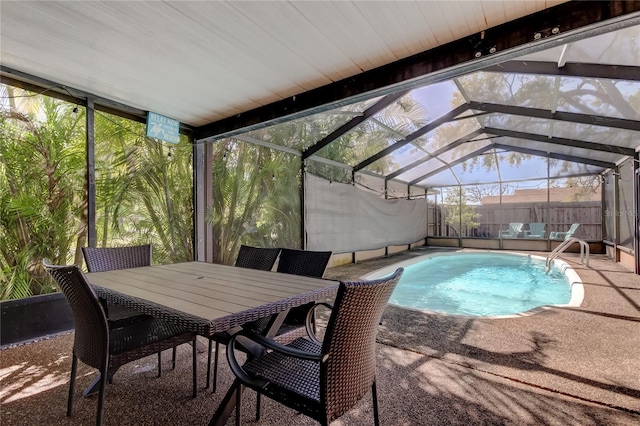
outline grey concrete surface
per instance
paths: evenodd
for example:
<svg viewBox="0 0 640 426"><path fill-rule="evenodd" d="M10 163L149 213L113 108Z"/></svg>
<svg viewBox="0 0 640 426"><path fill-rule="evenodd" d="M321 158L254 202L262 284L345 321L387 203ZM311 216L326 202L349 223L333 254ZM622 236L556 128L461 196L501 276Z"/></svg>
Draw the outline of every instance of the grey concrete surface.
<svg viewBox="0 0 640 426"><path fill-rule="evenodd" d="M576 269L585 286L585 300L579 308L553 308L530 316L496 319L460 317L420 312L388 306L378 337L378 385L382 425L640 425L640 277L602 256L592 256L588 268L579 264L575 255L568 254L562 257ZM0 425L83 425L95 423L96 397L83 398L80 393L96 375L89 367L80 366L73 418L65 417L73 334L68 334L0 351ZM197 398L191 399L191 351L187 345L180 348L177 370L170 370L170 351L164 355L165 371L161 378L156 378L156 358L152 356L123 367L108 387L105 406L105 425L202 425L207 423L232 381L232 375L222 356L219 389L215 394L205 389L206 353L199 354L198 365L201 388ZM242 423L261 425L315 425L314 421L263 398L262 421L254 421L255 394L246 391L243 401ZM340 279L356 279L365 273L393 263L434 251L425 248L380 259L329 269L325 276ZM371 398L368 394L348 413L334 422L334 426L373 425ZM236 420L233 414L228 424Z"/></svg>

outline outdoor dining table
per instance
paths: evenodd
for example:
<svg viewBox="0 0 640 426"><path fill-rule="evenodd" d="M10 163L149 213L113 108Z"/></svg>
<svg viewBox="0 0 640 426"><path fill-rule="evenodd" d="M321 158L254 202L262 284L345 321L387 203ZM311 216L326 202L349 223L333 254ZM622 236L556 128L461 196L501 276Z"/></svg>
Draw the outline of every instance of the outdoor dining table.
<svg viewBox="0 0 640 426"><path fill-rule="evenodd" d="M171 321L207 338L218 332L224 331L261 318L272 317L271 325L266 332L268 336L274 334L290 308L316 301L335 297L339 282L331 280L201 262L186 262L182 263L88 273L87 277L97 295L113 303L118 303L156 317ZM209 423L219 425L225 424L234 407L236 387L234 382Z"/></svg>

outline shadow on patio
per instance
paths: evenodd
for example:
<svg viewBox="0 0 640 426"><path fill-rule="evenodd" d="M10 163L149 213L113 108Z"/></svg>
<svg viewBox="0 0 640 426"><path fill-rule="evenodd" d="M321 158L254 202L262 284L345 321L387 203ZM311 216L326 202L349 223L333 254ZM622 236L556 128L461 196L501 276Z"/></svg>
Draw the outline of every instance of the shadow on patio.
<svg viewBox="0 0 640 426"><path fill-rule="evenodd" d="M590 269L573 263L585 285L585 300L580 308L546 310L536 315L502 319L466 318L416 312L388 306L378 340L378 383L382 425L493 425L497 424L518 425L558 424L567 425L631 425L640 423L640 376L637 365L640 342L640 278L605 259L593 256ZM0 354L0 420L3 425L60 424L81 425L94 423L96 398L76 398L73 418L65 418L72 335L67 335L4 350ZM184 345L179 351L178 368L170 371L170 353L165 354L163 378L156 378L155 357L150 357L122 368L108 388L105 409L105 424L206 424L233 378L225 362L221 363L219 390L215 395L202 388L197 398L190 399L190 349ZM261 425L314 425L312 420L264 399ZM406 254L328 270L330 277L353 277L414 255ZM333 425L372 425L371 399L367 395L358 405ZM246 392L243 423L254 424L255 393ZM78 392L90 383L96 373L84 367L79 370ZM204 387L206 352L198 357L200 384ZM564 259L573 262L570 254Z"/></svg>

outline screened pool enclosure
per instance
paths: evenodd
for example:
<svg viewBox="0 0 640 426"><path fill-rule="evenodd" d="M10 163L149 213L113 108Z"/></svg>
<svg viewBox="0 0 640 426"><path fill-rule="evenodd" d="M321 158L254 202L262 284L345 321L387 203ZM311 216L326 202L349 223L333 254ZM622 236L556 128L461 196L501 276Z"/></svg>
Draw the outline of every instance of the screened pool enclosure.
<svg viewBox="0 0 640 426"><path fill-rule="evenodd" d="M640 28L637 17L607 25L591 25L570 37L545 44L545 49L526 45L498 60L467 62L444 73L430 75L291 114L215 132L216 123L195 127L182 124L180 140L176 145L145 136L145 113L2 65L2 143L0 147L0 237L4 243L0 274L3 298L22 297L43 290L38 260L46 256L56 263L83 263L79 247L153 243L156 264L195 260L232 264L241 244L333 251L335 264L393 253L416 245L550 251L568 235L590 242L592 250L604 252L637 271L638 153L640 146ZM540 38L552 37L554 28Z"/></svg>
<svg viewBox="0 0 640 426"><path fill-rule="evenodd" d="M420 86L211 142L230 146L251 145L257 150L285 153L289 156L290 170L301 170L304 213L303 230L305 247L339 252L356 252L425 241L429 244L493 248L551 249L554 237L576 225L573 235L590 242L602 242L623 251L633 252L635 228L635 174L640 137L640 72L640 27L634 26L533 53L441 82ZM507 240L505 230L513 223L523 224L521 231ZM533 223L543 224L540 233L532 234L528 227ZM282 176L276 171L271 177L278 182Z"/></svg>

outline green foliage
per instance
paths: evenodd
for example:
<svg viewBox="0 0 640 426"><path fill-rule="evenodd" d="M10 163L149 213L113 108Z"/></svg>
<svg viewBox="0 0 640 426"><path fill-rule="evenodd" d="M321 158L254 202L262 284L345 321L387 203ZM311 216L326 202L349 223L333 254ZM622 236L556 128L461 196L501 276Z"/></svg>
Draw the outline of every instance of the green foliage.
<svg viewBox="0 0 640 426"><path fill-rule="evenodd" d="M629 88L629 83L623 80L558 77L553 76L492 72L478 72L458 78L469 99L507 105L583 113L583 114L636 119L640 95L635 88ZM499 114L489 114L474 118L455 121L438 128L435 134L432 148L444 146L478 128L478 122L483 126L566 138L561 125L554 127L549 120L527 119L517 115ZM571 128L571 138L576 140L595 141L606 144L617 145L624 145L626 136L623 132L616 132L604 127L572 123ZM504 162L517 167L533 155L514 152L508 152L497 155L479 155L463 164L463 168L471 170L475 168L489 170L496 167L496 161ZM456 156L460 157L478 148L478 144L467 142L457 150ZM467 101L459 91L451 102L456 106ZM561 169L568 172L576 167L575 163L562 161ZM557 99L552 102L552 94L557 94ZM559 160L550 160L555 165Z"/></svg>
<svg viewBox="0 0 640 426"><path fill-rule="evenodd" d="M45 257L58 264L83 263L81 248L86 245L88 217L87 212L86 165L84 111L72 112L76 105L43 96L37 96L1 85L8 98L0 115L0 299L18 298L53 291L52 282L42 270L41 261ZM96 112L96 214L100 246L151 243L154 248L154 261L160 263L193 260L193 209L192 146L184 136L177 145L169 145L144 137L144 126L138 123Z"/></svg>
<svg viewBox="0 0 640 426"><path fill-rule="evenodd" d="M212 224L214 245L213 249L214 261L218 263L229 264L233 263L241 244L269 247L274 246L299 247L300 241L300 163L298 158L291 155L235 140L228 139L214 144L212 181L213 185L213 195L212 206L207 215L208 222Z"/></svg>
<svg viewBox="0 0 640 426"><path fill-rule="evenodd" d="M0 129L2 141L0 145L0 251L0 292L3 299L22 297L52 290L50 282L44 275L40 265L41 259L47 257L54 262L65 263L73 257L77 236L85 231L79 227L84 172L83 125L81 114L72 114L73 106L45 97L40 97L38 114L20 112L15 107L4 108L0 116Z"/></svg>
<svg viewBox="0 0 640 426"><path fill-rule="evenodd" d="M574 188L575 191L569 201L589 201L600 198L601 194L601 177L598 175L591 175L587 176L583 176L564 179L562 187ZM552 181L552 186L558 186L556 181Z"/></svg>
<svg viewBox="0 0 640 426"><path fill-rule="evenodd" d="M426 124L427 111L423 106L410 97L404 97L386 108L380 113L375 116L375 121L369 120L365 121L319 151L319 156L347 165L353 166L374 155ZM383 175L389 174L397 169L397 165L390 156L386 156L368 166L367 170ZM319 171L324 170L323 176L328 179L339 181L343 181L343 171L324 166L314 165L315 169ZM316 120L329 121L328 127L332 126L331 117L317 116Z"/></svg>
<svg viewBox="0 0 640 426"><path fill-rule="evenodd" d="M240 244L262 246L299 247L302 240L300 233L301 227L300 195L301 191L301 170L300 157L233 139L216 142L214 147L212 180L213 184L213 195L212 206L207 215L207 221L212 224L214 245L213 250L214 262L229 264L234 262ZM426 111L409 97L394 104L376 117L379 122L366 121L319 151L316 155L345 164L353 165L379 152L400 138L397 133L409 134L421 125ZM295 120L252 132L244 136L303 152L346 122L345 113L361 111L366 105L356 104L341 110L339 114L334 111L304 119ZM306 163L306 171L322 176L327 179L344 182L353 179L344 169L310 160ZM372 165L371 170L384 173L394 166L387 158ZM398 133L390 132L385 126L394 128Z"/></svg>
<svg viewBox="0 0 640 426"><path fill-rule="evenodd" d="M144 125L101 113L96 116L96 219L100 246L129 245L152 243L154 250L154 263L167 263L193 260L193 185L191 160L192 148L186 137L182 136L179 144L174 145L148 138L144 134Z"/></svg>
<svg viewBox="0 0 640 426"><path fill-rule="evenodd" d="M469 203L466 192L462 187L453 187L443 193L443 200L442 202L445 213L445 223L455 229L458 235L466 235L466 232L479 226L478 219L479 215Z"/></svg>

